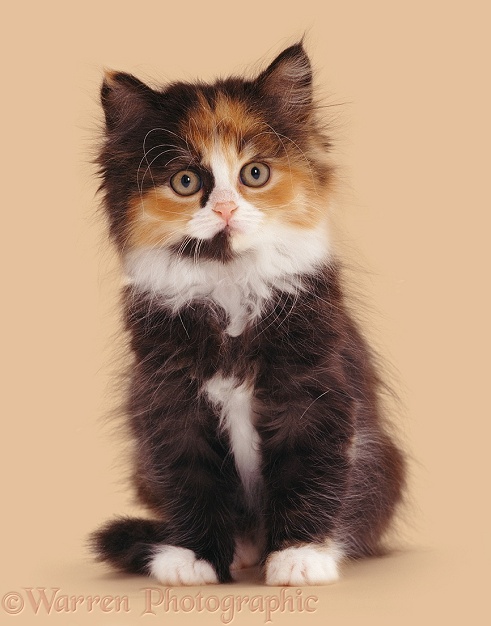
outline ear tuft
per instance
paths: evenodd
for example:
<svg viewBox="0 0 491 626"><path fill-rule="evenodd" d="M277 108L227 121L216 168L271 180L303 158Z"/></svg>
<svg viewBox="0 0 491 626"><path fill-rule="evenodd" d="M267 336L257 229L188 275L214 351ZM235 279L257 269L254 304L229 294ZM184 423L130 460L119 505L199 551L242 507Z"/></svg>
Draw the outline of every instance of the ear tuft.
<svg viewBox="0 0 491 626"><path fill-rule="evenodd" d="M113 70L108 68L104 68L103 73L104 71L104 76L103 83L105 83L109 86L111 86L115 85L116 81L116 77L119 73L115 70Z"/></svg>
<svg viewBox="0 0 491 626"><path fill-rule="evenodd" d="M299 42L282 51L273 61L259 76L257 80L260 89L265 95L273 98L281 103L284 107L292 112L306 107L310 108L313 100L312 87L312 69L309 57L306 53L301 42Z"/></svg>

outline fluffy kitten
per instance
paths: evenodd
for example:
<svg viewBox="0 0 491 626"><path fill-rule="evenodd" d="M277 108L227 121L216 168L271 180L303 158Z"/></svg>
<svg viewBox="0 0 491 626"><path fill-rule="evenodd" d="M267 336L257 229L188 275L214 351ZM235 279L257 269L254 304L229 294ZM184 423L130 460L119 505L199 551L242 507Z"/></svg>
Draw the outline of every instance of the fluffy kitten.
<svg viewBox="0 0 491 626"><path fill-rule="evenodd" d="M123 296L126 325L134 358L127 412L136 450L135 483L139 500L150 509L155 519L119 518L93 535L93 546L99 558L124 571L151 574L164 584L187 585L230 581L238 568L261 562L267 585L325 584L338 578L338 563L344 558L376 554L400 498L404 479L404 458L382 426L378 397L379 381L366 343L346 310L329 239L328 210L333 175L326 156L329 144L316 118L310 61L300 43L285 50L255 79L232 78L209 84L175 83L155 91L127 73L108 73L101 89L107 129L99 162L110 232L121 253L127 280Z"/></svg>

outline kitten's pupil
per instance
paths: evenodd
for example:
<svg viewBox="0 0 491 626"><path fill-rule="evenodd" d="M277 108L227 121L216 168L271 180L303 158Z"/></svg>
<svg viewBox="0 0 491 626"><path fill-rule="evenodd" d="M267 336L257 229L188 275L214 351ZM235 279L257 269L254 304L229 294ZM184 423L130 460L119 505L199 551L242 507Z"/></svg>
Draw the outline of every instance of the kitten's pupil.
<svg viewBox="0 0 491 626"><path fill-rule="evenodd" d="M190 179L189 175L186 174L181 177L181 183L185 188L189 187L189 186L191 182L191 177Z"/></svg>
<svg viewBox="0 0 491 626"><path fill-rule="evenodd" d="M254 179L259 179L260 175L260 170L255 165L251 170L251 174Z"/></svg>

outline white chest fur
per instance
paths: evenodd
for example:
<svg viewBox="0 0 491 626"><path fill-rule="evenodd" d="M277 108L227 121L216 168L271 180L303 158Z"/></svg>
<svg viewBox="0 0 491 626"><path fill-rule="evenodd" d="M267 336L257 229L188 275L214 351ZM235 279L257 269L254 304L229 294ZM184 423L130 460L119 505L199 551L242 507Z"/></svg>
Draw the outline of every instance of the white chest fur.
<svg viewBox="0 0 491 626"><path fill-rule="evenodd" d="M204 392L220 412L220 427L227 431L237 470L239 474L247 496L252 499L260 480L260 467L259 436L253 424L251 407L252 389L247 382L240 383L233 377L225 377L217 374L205 384Z"/></svg>
<svg viewBox="0 0 491 626"><path fill-rule="evenodd" d="M196 260L180 256L166 248L139 248L125 252L124 265L128 282L137 289L149 293L158 301L175 312L194 301L207 300L223 308L228 316L227 332L231 337L240 335L248 323L260 316L274 289L294 293L304 288L301 275L311 273L325 261L328 255L324 231L317 230L300 233L275 227L272 232L264 231L256 236L256 246L244 251L229 263L207 260Z"/></svg>
<svg viewBox="0 0 491 626"><path fill-rule="evenodd" d="M326 262L329 251L324 227L308 230L291 229L276 224L273 228L263 228L254 235L254 240L231 261L225 264L209 260L196 260L180 256L166 248L141 248L125 251L124 264L128 283L137 290L151 295L156 302L176 313L185 306L197 301L207 301L222 308L228 316L228 325L224 330L231 336L240 336L246 325L260 316L275 289L294 294L308 286L302 277L311 273ZM238 379L217 374L204 385L203 391L219 411L221 428L227 431L236 466L246 493L252 498L260 479L259 436L254 426L251 406L253 390L247 383L239 383Z"/></svg>

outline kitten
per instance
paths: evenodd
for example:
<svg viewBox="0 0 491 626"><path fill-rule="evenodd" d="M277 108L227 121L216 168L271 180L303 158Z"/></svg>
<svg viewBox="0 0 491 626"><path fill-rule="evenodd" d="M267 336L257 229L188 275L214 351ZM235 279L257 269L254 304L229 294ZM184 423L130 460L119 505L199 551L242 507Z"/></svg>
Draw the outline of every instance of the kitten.
<svg viewBox="0 0 491 626"><path fill-rule="evenodd" d="M401 496L404 480L404 458L383 427L378 400L379 381L369 349L346 309L329 237L328 209L334 178L327 156L329 142L322 132L313 98L311 65L301 43L287 48L255 79L232 78L209 84L174 83L156 91L126 73L107 73L101 93L106 123L105 141L99 159L110 233L120 252L127 280L122 299L134 360L127 412L135 447L135 485L139 499L152 512L154 519L119 518L92 535L92 546L99 558L126 572L150 574L167 585L193 585L231 581L237 569L260 563L268 585L324 584L336 580L341 559L376 554Z"/></svg>

